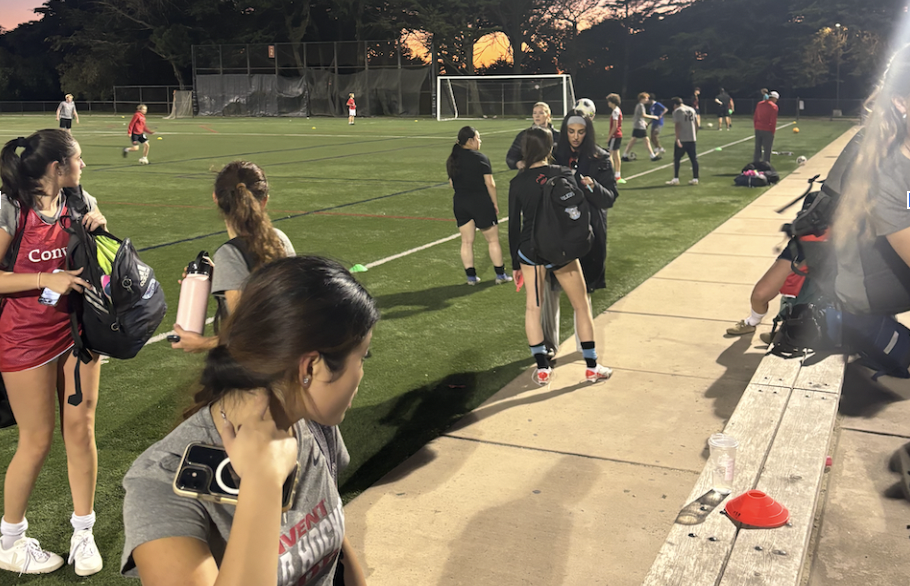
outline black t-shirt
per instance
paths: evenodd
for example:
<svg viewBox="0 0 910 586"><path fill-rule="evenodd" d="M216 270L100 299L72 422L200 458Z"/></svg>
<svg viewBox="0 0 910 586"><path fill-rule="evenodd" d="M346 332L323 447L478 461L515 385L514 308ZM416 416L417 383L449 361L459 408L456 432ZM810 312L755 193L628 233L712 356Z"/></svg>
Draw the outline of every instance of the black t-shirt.
<svg viewBox="0 0 910 586"><path fill-rule="evenodd" d="M491 164L487 156L475 150L467 149L461 149L457 157L457 173L451 178L455 192L455 197L474 197L478 196L489 197L488 191L485 182L484 176L492 174Z"/></svg>
<svg viewBox="0 0 910 586"><path fill-rule="evenodd" d="M729 111L730 107L731 96L726 93L720 93L716 98L720 103L720 107Z"/></svg>

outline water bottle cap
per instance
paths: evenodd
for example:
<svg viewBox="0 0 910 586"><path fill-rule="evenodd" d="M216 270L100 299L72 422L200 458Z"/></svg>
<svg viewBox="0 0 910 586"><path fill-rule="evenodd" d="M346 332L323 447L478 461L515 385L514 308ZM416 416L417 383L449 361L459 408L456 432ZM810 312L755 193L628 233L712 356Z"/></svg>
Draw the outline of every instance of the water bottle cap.
<svg viewBox="0 0 910 586"><path fill-rule="evenodd" d="M213 271L213 265L208 261L209 255L207 251L201 251L193 261L190 261L187 266L187 275L196 274L201 274L210 277Z"/></svg>

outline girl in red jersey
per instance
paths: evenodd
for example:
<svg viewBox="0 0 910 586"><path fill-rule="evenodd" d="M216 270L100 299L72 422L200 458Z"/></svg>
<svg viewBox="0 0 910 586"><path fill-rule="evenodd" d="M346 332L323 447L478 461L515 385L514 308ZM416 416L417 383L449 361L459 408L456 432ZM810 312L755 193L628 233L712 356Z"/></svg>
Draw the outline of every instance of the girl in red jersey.
<svg viewBox="0 0 910 586"><path fill-rule="evenodd" d="M354 94L350 92L346 105L349 111L349 125L353 125L356 114L356 104L354 98Z"/></svg>
<svg viewBox="0 0 910 586"><path fill-rule="evenodd" d="M75 391L74 374L77 358L69 351L73 345L66 298L59 299L55 306L39 303L39 296L47 290L64 296L74 290L79 292L90 285L78 276L81 271L64 271L68 237L59 220L67 213L62 188L79 186L83 165L80 146L65 130L49 129L7 142L0 152L0 258L6 259L15 237L21 238L17 254L0 268L0 371L18 427L18 442L15 455L5 473L2 521L0 525L0 569L31 574L52 572L63 564L62 557L42 549L36 539L25 537L28 526L25 516L28 501L53 440L56 407L58 403L74 510L71 520L74 529L69 559L80 577L99 572L103 564L91 533L95 518L93 507L97 473L97 454L94 436L94 419L98 396L100 365L97 355L90 363L79 366L84 400L76 407L64 399ZM94 198L85 193L89 211L83 219L87 230L106 226L106 220L98 210Z"/></svg>
<svg viewBox="0 0 910 586"><path fill-rule="evenodd" d="M146 134L154 134L154 131L147 127L145 115L147 112L147 106L141 103L138 107L129 124L127 134L131 136L132 147L125 147L121 153L125 159L130 151L138 151L140 143L143 149L143 153L139 160L139 164L149 164L148 155L150 147Z"/></svg>

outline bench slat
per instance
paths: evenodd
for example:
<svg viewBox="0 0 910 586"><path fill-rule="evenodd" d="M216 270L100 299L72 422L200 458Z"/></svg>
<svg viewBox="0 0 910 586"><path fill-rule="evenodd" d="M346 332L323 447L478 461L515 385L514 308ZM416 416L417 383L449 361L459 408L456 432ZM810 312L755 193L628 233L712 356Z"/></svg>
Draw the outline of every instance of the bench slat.
<svg viewBox="0 0 910 586"><path fill-rule="evenodd" d="M814 521L816 506L824 470L825 459L836 416L838 403L837 397L824 392L813 392L794 389L756 488L766 493L789 509L791 516L790 525L770 530L744 529L740 531L725 570L721 586L773 585L798 584ZM834 381L829 378L828 383L833 385Z"/></svg>
<svg viewBox="0 0 910 586"><path fill-rule="evenodd" d="M643 584L650 586L714 586L736 538L736 526L720 513L726 500L712 511L703 523L695 525L674 524L668 537ZM755 487L764 460L785 410L790 390L776 386L750 384L746 389L724 431L739 441L733 491L733 495L740 494ZM713 472L705 467L687 501L691 503L712 489ZM697 537L688 537L691 532Z"/></svg>
<svg viewBox="0 0 910 586"><path fill-rule="evenodd" d="M792 359L788 360L773 355L769 355L762 359L749 384L757 384L774 386L789 389L793 388L795 382L801 369L801 360L797 359Z"/></svg>
<svg viewBox="0 0 910 586"><path fill-rule="evenodd" d="M817 363L808 365L803 364L797 376L793 386L794 389L800 389L832 393L839 396L843 383L846 364L842 355L832 355Z"/></svg>

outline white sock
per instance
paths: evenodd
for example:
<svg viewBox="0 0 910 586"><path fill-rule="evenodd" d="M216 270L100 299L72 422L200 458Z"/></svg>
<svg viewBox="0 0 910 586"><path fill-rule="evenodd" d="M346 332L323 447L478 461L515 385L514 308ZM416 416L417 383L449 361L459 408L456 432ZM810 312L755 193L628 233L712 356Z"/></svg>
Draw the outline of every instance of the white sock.
<svg viewBox="0 0 910 586"><path fill-rule="evenodd" d="M766 314L761 314L757 313L753 310L750 310L750 316L744 320L746 324L751 326L755 326L759 325Z"/></svg>
<svg viewBox="0 0 910 586"><path fill-rule="evenodd" d="M94 510L89 515L83 516L77 516L74 512L71 518L71 525L73 526L74 532L85 530L91 531L95 523L96 518Z"/></svg>
<svg viewBox="0 0 910 586"><path fill-rule="evenodd" d="M7 550L11 549L16 542L24 536L28 528L28 520L24 518L22 522L14 524L6 522L4 517L0 522L0 545L3 549Z"/></svg>
<svg viewBox="0 0 910 586"><path fill-rule="evenodd" d="M615 179L619 179L621 176L621 174L619 173L615 173Z"/></svg>

